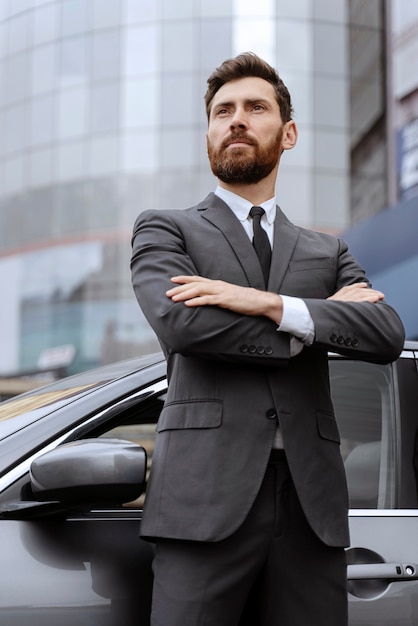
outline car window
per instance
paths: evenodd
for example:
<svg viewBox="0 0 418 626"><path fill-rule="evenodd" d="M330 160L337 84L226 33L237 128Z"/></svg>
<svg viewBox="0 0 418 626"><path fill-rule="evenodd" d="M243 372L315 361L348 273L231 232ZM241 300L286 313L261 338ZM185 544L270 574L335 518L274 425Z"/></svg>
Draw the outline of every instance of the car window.
<svg viewBox="0 0 418 626"><path fill-rule="evenodd" d="M336 358L330 360L330 377L333 402L341 436L341 447L347 478L351 508L393 508L395 501L395 412L392 369L390 365L381 365Z"/></svg>
<svg viewBox="0 0 418 626"><path fill-rule="evenodd" d="M114 424L104 432L100 434L100 438L116 438L131 441L143 447L147 453L147 480L148 478L154 449L156 434L156 424L165 399L165 394L160 394L142 402L142 403L136 407L131 408L128 412L120 416L116 424ZM145 500L146 492L133 502L125 504L125 507L134 508L142 508Z"/></svg>

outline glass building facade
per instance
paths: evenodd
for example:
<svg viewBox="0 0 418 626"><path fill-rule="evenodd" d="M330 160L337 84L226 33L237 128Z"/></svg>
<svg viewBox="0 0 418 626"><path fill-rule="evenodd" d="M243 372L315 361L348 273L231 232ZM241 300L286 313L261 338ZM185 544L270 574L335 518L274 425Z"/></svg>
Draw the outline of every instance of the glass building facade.
<svg viewBox="0 0 418 626"><path fill-rule="evenodd" d="M0 241L0 287L3 297L0 312L0 374L29 371L68 359L69 372L158 349L155 337L143 318L132 293L129 269L131 227L138 213L147 208L183 208L196 203L214 188L215 181L208 167L205 143L206 122L203 99L208 74L225 59L247 50L254 51L276 67L292 93L299 134L298 146L283 157L277 188L278 202L290 218L298 224L336 233L350 224L353 123L351 111L350 2L346 0L37 0L0 0ZM366 4L381 7L380 0L369 0ZM372 46L373 59L381 49Z"/></svg>

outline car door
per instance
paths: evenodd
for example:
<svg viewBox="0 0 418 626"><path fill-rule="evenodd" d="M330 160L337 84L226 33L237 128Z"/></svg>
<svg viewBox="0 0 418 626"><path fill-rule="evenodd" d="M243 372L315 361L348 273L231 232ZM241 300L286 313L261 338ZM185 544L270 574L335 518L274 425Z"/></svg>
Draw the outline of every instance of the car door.
<svg viewBox="0 0 418 626"><path fill-rule="evenodd" d="M351 544L347 552L350 626L410 626L418 624L418 526L416 460L416 439L418 420L418 390L417 369L414 350L407 350L395 364L385 365L356 362L341 358L330 359L330 375L334 403L341 434L342 448L350 495L350 522Z"/></svg>
<svg viewBox="0 0 418 626"><path fill-rule="evenodd" d="M52 502L36 503L31 498L28 471L2 491L0 499L0 625L17 626L148 626L149 620L152 579L151 563L154 551L153 544L140 540L139 533L144 495L132 502L121 504L117 502L99 506L75 501L73 506L63 509ZM86 439L124 439L143 446L151 463L155 434L155 424L162 406L166 383L160 381L109 406L93 415L87 415L84 422L60 437L59 444ZM57 441L48 447L55 448Z"/></svg>

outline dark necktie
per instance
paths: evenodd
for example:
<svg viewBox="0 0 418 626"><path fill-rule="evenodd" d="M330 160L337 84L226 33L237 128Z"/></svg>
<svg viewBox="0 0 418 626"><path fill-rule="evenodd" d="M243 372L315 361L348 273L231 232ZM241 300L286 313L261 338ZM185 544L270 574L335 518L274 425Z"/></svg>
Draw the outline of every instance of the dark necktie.
<svg viewBox="0 0 418 626"><path fill-rule="evenodd" d="M271 248L267 233L262 227L260 221L262 216L265 212L263 208L255 206L253 206L250 211L250 215L253 221L253 231L254 235L253 242L254 247L259 258L265 280L265 283L267 287L271 261Z"/></svg>

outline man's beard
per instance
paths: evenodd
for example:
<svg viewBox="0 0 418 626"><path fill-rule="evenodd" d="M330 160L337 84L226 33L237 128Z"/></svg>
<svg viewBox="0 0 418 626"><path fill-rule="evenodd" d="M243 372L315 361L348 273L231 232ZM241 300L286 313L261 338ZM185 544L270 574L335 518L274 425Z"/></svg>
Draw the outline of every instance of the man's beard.
<svg viewBox="0 0 418 626"><path fill-rule="evenodd" d="M219 149L213 148L208 139L208 155L212 171L215 176L223 182L229 184L253 184L257 183L269 175L277 164L280 154L283 131L280 128L275 138L267 145L263 147L255 143L251 143L251 147L247 148L243 148L239 147L227 149L228 144L233 140L241 139L247 140L245 133L234 133L226 140L221 145Z"/></svg>

